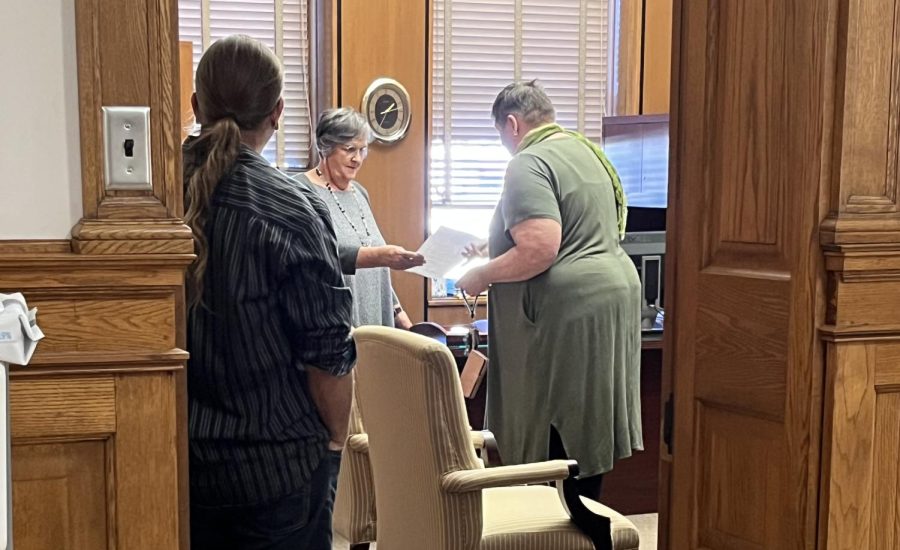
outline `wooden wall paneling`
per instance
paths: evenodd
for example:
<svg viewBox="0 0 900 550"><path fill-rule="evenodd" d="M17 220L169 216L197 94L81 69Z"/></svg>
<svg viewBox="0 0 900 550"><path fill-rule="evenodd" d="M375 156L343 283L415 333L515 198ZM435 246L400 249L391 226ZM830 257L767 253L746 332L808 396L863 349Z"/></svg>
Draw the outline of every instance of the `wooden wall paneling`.
<svg viewBox="0 0 900 550"><path fill-rule="evenodd" d="M835 178L830 197L831 214L822 229L821 237L823 244L846 245L877 243L896 246L900 241L900 213L897 206L898 159L900 155L900 24L900 2L893 0L874 0L870 2L842 2L838 20L837 83L835 101L835 124L836 132L831 169Z"/></svg>
<svg viewBox="0 0 900 550"><path fill-rule="evenodd" d="M157 287L180 287L184 278L183 269L193 260L191 255L165 255L143 256L139 255L105 256L95 256L72 254L10 254L4 255L0 267L0 288L40 290L50 294L83 291L85 286L91 290L104 289L120 289L130 287L148 288Z"/></svg>
<svg viewBox="0 0 900 550"><path fill-rule="evenodd" d="M830 549L873 548L871 526L871 498L873 483L873 446L875 434L875 418L876 396L874 381L875 371L875 350L864 342L829 345L825 394L826 420L823 433L822 494L823 525L820 529L825 536L822 547Z"/></svg>
<svg viewBox="0 0 900 550"><path fill-rule="evenodd" d="M826 336L828 347L825 417L823 440L826 444L823 449L820 548L835 549L868 548L883 550L896 548L900 538L900 467L895 456L900 431L900 335L873 337L848 335L829 328Z"/></svg>
<svg viewBox="0 0 900 550"><path fill-rule="evenodd" d="M170 292L164 296L136 298L109 297L97 299L42 300L39 296L28 304L41 308L42 316L41 325L47 336L41 344L41 352L116 351L126 351L140 349L163 351L175 348L175 302ZM109 314L112 308L121 308L124 315Z"/></svg>
<svg viewBox="0 0 900 550"><path fill-rule="evenodd" d="M169 0L145 0L148 19L147 41L149 52L149 69L148 104L157 117L151 117L151 151L153 170L153 194L166 208L165 218L178 219L183 215L183 203L181 157L180 60L178 36L178 2Z"/></svg>
<svg viewBox="0 0 900 550"><path fill-rule="evenodd" d="M900 291L900 281L892 267L893 259L880 254L852 252L840 247L837 253L829 248L830 272L828 323L822 331L829 349L826 365L828 375L825 394L822 465L822 496L820 502L820 547L829 549L872 548L883 549L894 548L900 539L900 496L896 450L900 440L900 344L900 326L884 310L892 306L872 298L886 291L888 297Z"/></svg>
<svg viewBox="0 0 900 550"><path fill-rule="evenodd" d="M193 43L188 41L179 41L179 80L180 88L179 93L180 125L182 142L189 136L194 119L193 110L191 104L191 99L193 92Z"/></svg>
<svg viewBox="0 0 900 550"><path fill-rule="evenodd" d="M66 239L59 240L0 240L0 256L17 255L19 256L33 254L66 254L71 252L71 241Z"/></svg>
<svg viewBox="0 0 900 550"><path fill-rule="evenodd" d="M642 99L641 114L663 114L669 112L669 104L671 73L671 57L673 15L672 10L673 4L672 0L645 0L644 17Z"/></svg>
<svg viewBox="0 0 900 550"><path fill-rule="evenodd" d="M110 479L106 461L106 445L103 439L75 442L54 442L14 445L12 450L13 504L13 528L16 548L35 550L114 549L116 544L110 544L108 535L113 506L108 497L107 487L115 481Z"/></svg>
<svg viewBox="0 0 900 550"><path fill-rule="evenodd" d="M900 345L881 343L875 347L875 379L874 383L876 394L875 413L874 448L873 457L874 467L872 475L874 480L872 504L872 529L875 550L886 550L900 547L900 468L896 456L896 444L900 436Z"/></svg>
<svg viewBox="0 0 900 550"><path fill-rule="evenodd" d="M812 389L820 383L817 323L822 321L815 289L822 286L824 271L815 238L823 214L819 210L820 162L824 133L822 122L826 35L812 30L826 27L827 13L810 4L789 4L775 0L752 2L682 1L675 3L678 60L672 137L676 161L671 173L674 211L667 250L674 253L669 266L675 304L667 329L667 364L674 369L675 421L671 495L668 513L668 545L673 548L810 548L815 544L818 446L813 420L820 406Z"/></svg>
<svg viewBox="0 0 900 550"><path fill-rule="evenodd" d="M845 7L842 33L846 33L839 56L843 79L838 105L841 128L841 139L837 145L837 168L842 184L834 188L839 203L833 205L843 212L877 213L881 212L897 214L897 163L900 140L898 121L900 114L900 32L897 27L898 7L896 0L850 1Z"/></svg>
<svg viewBox="0 0 900 550"><path fill-rule="evenodd" d="M82 174L82 192L84 218L91 219L96 218L99 205L103 197L103 146L102 121L100 109L102 105L100 63L99 22L97 18L98 0L88 1L82 0L75 3L78 76L79 113Z"/></svg>
<svg viewBox="0 0 900 550"><path fill-rule="evenodd" d="M617 73L615 82L619 85L612 90L612 100L609 115L636 115L641 113L641 81L643 38L643 1L625 1L617 3L618 8L616 25L618 29L618 59L614 60Z"/></svg>
<svg viewBox="0 0 900 550"><path fill-rule="evenodd" d="M177 37L177 0L81 0L76 3L76 32L78 47L78 69L84 218L73 230L73 251L85 254L116 254L193 253L190 232L181 222L182 204L180 156L181 115L178 97L179 56ZM104 149L103 145L102 106L150 106L150 128L152 191L106 191L103 170Z"/></svg>
<svg viewBox="0 0 900 550"><path fill-rule="evenodd" d="M44 377L32 380L13 379L10 383L10 403L11 435L14 439L64 436L74 434L111 434L116 432L116 402L115 381L113 375L95 376L72 378Z"/></svg>
<svg viewBox="0 0 900 550"><path fill-rule="evenodd" d="M176 387L174 374L118 376L116 381L117 403L117 426L115 465L117 474L116 499L130 504L126 507L119 507L117 518L117 541L120 548L177 548L179 539L178 436L176 412ZM151 523L145 518L155 518Z"/></svg>
<svg viewBox="0 0 900 550"><path fill-rule="evenodd" d="M338 25L339 18L337 14L338 2L331 0L310 0L310 21L311 37L314 41L313 48L313 55L310 60L312 77L311 81L313 102L312 111L312 117L313 121L317 120L319 114L323 110L338 104L339 95L338 84L338 36L339 32ZM313 147L313 160L317 158Z"/></svg>
<svg viewBox="0 0 900 550"><path fill-rule="evenodd" d="M899 323L896 319L897 295L900 291L900 220L897 204L898 158L900 154L900 2L891 0L841 2L835 17L837 35L834 122L835 137L831 149L830 217L822 224L820 234L829 273L827 323L822 332L829 349L826 365L829 376L824 413L822 496L820 503L820 547L829 549L870 548L895 548L900 540L900 490L895 452L900 442L897 393L900 383Z"/></svg>
<svg viewBox="0 0 900 550"><path fill-rule="evenodd" d="M411 95L412 120L407 136L397 144L389 146L373 144L368 157L359 175L359 180L369 191L375 217L382 232L389 243L415 250L422 244L426 232L424 211L426 203L428 137L426 133L427 102L426 97L429 84L426 79L428 43L427 34L428 0L397 2L390 0L340 0L339 103L359 108L364 91L374 79L385 76L395 78L405 86ZM395 290L413 322L424 320L425 280L417 275L393 272L392 277Z"/></svg>
<svg viewBox="0 0 900 550"><path fill-rule="evenodd" d="M73 228L71 241L0 241L0 292L21 291L39 311L38 319L46 335L28 367L12 367L9 396L13 439L14 512L17 548L188 548L187 456L184 309L184 270L193 259L192 234L181 219L183 209L180 158L181 128L177 0L75 0L83 201L83 220ZM103 170L104 149L101 106L150 106L151 191L106 191Z"/></svg>
<svg viewBox="0 0 900 550"><path fill-rule="evenodd" d="M192 257L188 255L96 255L33 252L20 243L0 260L0 292L18 290L38 309L38 319L46 335L28 367L14 367L11 372L10 403L14 449L13 473L50 471L21 478L41 480L73 477L72 483L91 484L91 498L85 501L86 510L69 511L67 502L50 484L45 498L38 498L39 484L22 483L14 512L17 530L21 522L26 542L16 544L33 548L187 548L187 454L184 331L183 270ZM44 458L43 449L49 444L58 449L71 473L57 474L57 463ZM71 526L82 525L81 513L91 516L91 528L72 536ZM100 522L91 502L100 502L105 520ZM91 456L79 451L86 442L91 444ZM43 532L33 529L35 522L45 523ZM44 250L48 243L37 243L34 250ZM88 539L84 546L70 545Z"/></svg>

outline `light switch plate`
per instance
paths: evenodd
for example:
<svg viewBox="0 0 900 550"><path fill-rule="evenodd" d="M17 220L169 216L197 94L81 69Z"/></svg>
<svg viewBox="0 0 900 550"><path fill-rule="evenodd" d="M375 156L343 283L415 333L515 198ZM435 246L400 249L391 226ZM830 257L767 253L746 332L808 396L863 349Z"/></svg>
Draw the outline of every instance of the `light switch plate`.
<svg viewBox="0 0 900 550"><path fill-rule="evenodd" d="M112 190L143 190L152 191L150 145L149 131L150 127L149 107L102 107L104 127L105 179L106 188Z"/></svg>

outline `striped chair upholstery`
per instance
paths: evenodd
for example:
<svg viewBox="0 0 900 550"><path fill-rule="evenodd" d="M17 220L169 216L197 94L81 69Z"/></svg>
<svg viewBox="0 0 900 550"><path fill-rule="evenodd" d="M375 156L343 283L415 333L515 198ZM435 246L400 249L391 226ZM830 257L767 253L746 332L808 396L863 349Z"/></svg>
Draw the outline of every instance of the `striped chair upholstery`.
<svg viewBox="0 0 900 550"><path fill-rule="evenodd" d="M592 541L571 522L555 489L545 486L516 486L561 480L569 476L569 462L557 461L485 469L475 454L468 431L459 378L450 350L429 338L403 331L381 327L362 327L353 332L358 347L357 392L359 409L364 415L375 491L378 521L377 550L455 550L594 549ZM594 502L588 506L611 519L614 550L638 550L638 530L625 517Z"/></svg>
<svg viewBox="0 0 900 550"><path fill-rule="evenodd" d="M375 495L368 453L368 437L365 432L361 415L359 411L357 394L354 390L352 401L347 443L343 451L333 515L333 531L349 543L351 549L364 548L376 540L376 518ZM485 448L485 433L481 431L470 431L472 448L479 450Z"/></svg>
<svg viewBox="0 0 900 550"><path fill-rule="evenodd" d="M358 407L357 395L355 391L352 400L348 441L343 451L333 515L333 531L354 546L375 541L376 533L376 517L375 496L368 455L368 444Z"/></svg>

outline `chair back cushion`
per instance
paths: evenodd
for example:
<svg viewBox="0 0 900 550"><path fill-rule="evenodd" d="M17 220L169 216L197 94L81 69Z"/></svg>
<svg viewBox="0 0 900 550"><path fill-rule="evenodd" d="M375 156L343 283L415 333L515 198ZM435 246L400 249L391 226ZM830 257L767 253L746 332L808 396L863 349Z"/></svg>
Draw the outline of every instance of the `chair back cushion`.
<svg viewBox="0 0 900 550"><path fill-rule="evenodd" d="M356 392L369 441L369 450L376 495L378 545L393 549L461 549L477 547L482 531L481 492L451 495L443 492L440 487L442 475L449 472L482 468L471 443L458 373L451 353L446 347L426 337L391 328L371 326L354 330L358 353Z"/></svg>

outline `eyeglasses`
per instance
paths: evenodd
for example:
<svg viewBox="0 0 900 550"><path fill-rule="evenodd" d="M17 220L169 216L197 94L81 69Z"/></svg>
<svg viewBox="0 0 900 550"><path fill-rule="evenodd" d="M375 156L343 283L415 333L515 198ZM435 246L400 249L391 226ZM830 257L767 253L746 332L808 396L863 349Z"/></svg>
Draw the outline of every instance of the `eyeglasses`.
<svg viewBox="0 0 900 550"><path fill-rule="evenodd" d="M342 146L339 150L345 155L350 158L357 156L361 158L366 158L368 151L368 146L358 147L351 145L345 145L347 146Z"/></svg>

